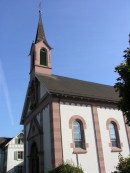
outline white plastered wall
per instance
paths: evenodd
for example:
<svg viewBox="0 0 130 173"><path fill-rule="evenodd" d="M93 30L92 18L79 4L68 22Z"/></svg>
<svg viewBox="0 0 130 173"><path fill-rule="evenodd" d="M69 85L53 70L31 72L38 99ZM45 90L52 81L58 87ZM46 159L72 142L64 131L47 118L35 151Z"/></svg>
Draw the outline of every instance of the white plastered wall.
<svg viewBox="0 0 130 173"><path fill-rule="evenodd" d="M40 98L41 98L46 94L47 90L41 82L40 83Z"/></svg>
<svg viewBox="0 0 130 173"><path fill-rule="evenodd" d="M37 79L39 80L40 86L39 85L40 91L40 99L48 92L46 86L45 88L44 82L43 84L40 80L40 76L36 75Z"/></svg>
<svg viewBox="0 0 130 173"><path fill-rule="evenodd" d="M118 158L119 152L112 152L110 147L109 146L110 141L109 130L106 129L106 123L109 118L114 118L118 123L120 127L119 133L120 141L123 145L121 154L124 156L128 156L129 152L128 141L127 137L126 132L124 121L122 114L122 112L117 110L117 109L102 108L98 107L100 108L97 108L99 120L100 130L102 143L104 159L106 173L109 173L114 172L116 167L118 163Z"/></svg>
<svg viewBox="0 0 130 173"><path fill-rule="evenodd" d="M93 123L92 115L91 106L80 105L78 104L76 105L72 103L70 106L68 103L65 103L65 104L61 102L60 105L61 124L62 137L63 155L63 159L65 162L69 162L74 163L75 166L77 166L76 154L73 154L73 150L70 146L70 145L72 142L72 131L69 127L69 121L72 116L76 115L80 116L85 120L87 127L87 128L85 131L86 144L87 142L89 146L87 149L87 153L83 154L78 154L78 158L79 164L82 168L84 171L84 173L99 173L97 156L97 152L96 148Z"/></svg>
<svg viewBox="0 0 130 173"><path fill-rule="evenodd" d="M24 162L23 158L21 161L21 159L17 160L14 159L14 152L19 151L24 151L24 145L22 144L15 144L15 138L13 138L9 143L7 146L7 172L10 173L14 173L14 167L19 165L23 165L23 160Z"/></svg>
<svg viewBox="0 0 130 173"><path fill-rule="evenodd" d="M44 172L47 173L48 173L48 169L52 168L51 167L51 145L50 130L50 116L49 111L50 113L49 105L44 109L43 110L43 145L44 149L43 147L44 155Z"/></svg>

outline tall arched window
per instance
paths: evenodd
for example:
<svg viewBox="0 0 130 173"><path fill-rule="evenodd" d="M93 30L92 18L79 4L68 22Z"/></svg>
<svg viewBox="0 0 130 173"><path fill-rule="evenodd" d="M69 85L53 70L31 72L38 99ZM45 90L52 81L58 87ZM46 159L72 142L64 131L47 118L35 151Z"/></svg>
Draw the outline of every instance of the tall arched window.
<svg viewBox="0 0 130 173"><path fill-rule="evenodd" d="M110 119L107 119L106 123L106 127L109 132L108 134L110 138L109 148L110 147L111 147L111 151L114 152L121 152L122 150L123 143L120 141L119 131L120 133L120 125L117 120L113 118L108 118Z"/></svg>
<svg viewBox="0 0 130 173"><path fill-rule="evenodd" d="M112 147L119 147L119 139L117 127L115 123L111 122L109 125L110 138L111 140Z"/></svg>
<svg viewBox="0 0 130 173"><path fill-rule="evenodd" d="M41 50L40 48L40 65L42 65L47 66L47 55L46 50L42 48Z"/></svg>
<svg viewBox="0 0 130 173"><path fill-rule="evenodd" d="M82 130L82 126L81 122L80 122L76 120L73 122L73 128L74 138L75 148L83 148L83 137Z"/></svg>
<svg viewBox="0 0 130 173"><path fill-rule="evenodd" d="M73 148L73 153L77 154L81 154L82 152L82 154L87 152L87 148L89 147L88 143L86 143L86 139L85 139L86 137L85 132L87 128L86 123L86 121L82 117L78 115L75 115L71 117L69 121L69 127L72 131L72 143L70 143L70 147Z"/></svg>

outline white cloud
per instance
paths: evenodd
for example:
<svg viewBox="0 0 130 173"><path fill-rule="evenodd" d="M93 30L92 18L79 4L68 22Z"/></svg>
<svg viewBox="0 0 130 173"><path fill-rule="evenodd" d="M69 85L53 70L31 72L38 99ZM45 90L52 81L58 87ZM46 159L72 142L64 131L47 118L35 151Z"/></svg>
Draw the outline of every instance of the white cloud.
<svg viewBox="0 0 130 173"><path fill-rule="evenodd" d="M8 112L9 117L12 125L14 125L14 121L12 113L11 104L10 99L9 92L6 80L5 74L3 69L1 59L0 62L0 85L1 87L0 88L3 90L0 92L3 92L3 94L5 98L4 98L6 102L6 105Z"/></svg>

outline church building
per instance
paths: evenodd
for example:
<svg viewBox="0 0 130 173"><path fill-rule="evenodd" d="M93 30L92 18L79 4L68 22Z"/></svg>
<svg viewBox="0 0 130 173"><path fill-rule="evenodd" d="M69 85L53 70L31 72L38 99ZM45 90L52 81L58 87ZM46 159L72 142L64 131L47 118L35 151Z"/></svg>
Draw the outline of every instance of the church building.
<svg viewBox="0 0 130 173"><path fill-rule="evenodd" d="M24 125L25 147L24 161L25 165L25 173L48 173L48 171L51 167L55 167L64 161L81 167L84 171L84 173L111 173L115 171L118 163L118 156L120 152L125 157L129 155L130 137L130 129L126 124L122 112L117 109L117 104L119 100L118 94L112 86L105 85L56 75L52 74L51 48L46 38L42 22L41 12L40 12L35 42L32 43L30 53L30 80L29 82L20 123Z"/></svg>

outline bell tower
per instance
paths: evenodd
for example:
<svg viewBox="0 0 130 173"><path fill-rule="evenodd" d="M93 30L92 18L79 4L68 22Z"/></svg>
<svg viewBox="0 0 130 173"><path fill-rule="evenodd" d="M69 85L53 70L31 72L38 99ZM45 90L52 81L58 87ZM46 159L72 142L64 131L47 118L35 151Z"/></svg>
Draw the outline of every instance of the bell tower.
<svg viewBox="0 0 130 173"><path fill-rule="evenodd" d="M30 80L33 80L35 78L35 74L50 75L52 74L51 59L51 48L46 39L42 22L41 11L40 9L39 11L39 18L37 30L35 41L36 42L33 42L31 47L30 54Z"/></svg>

